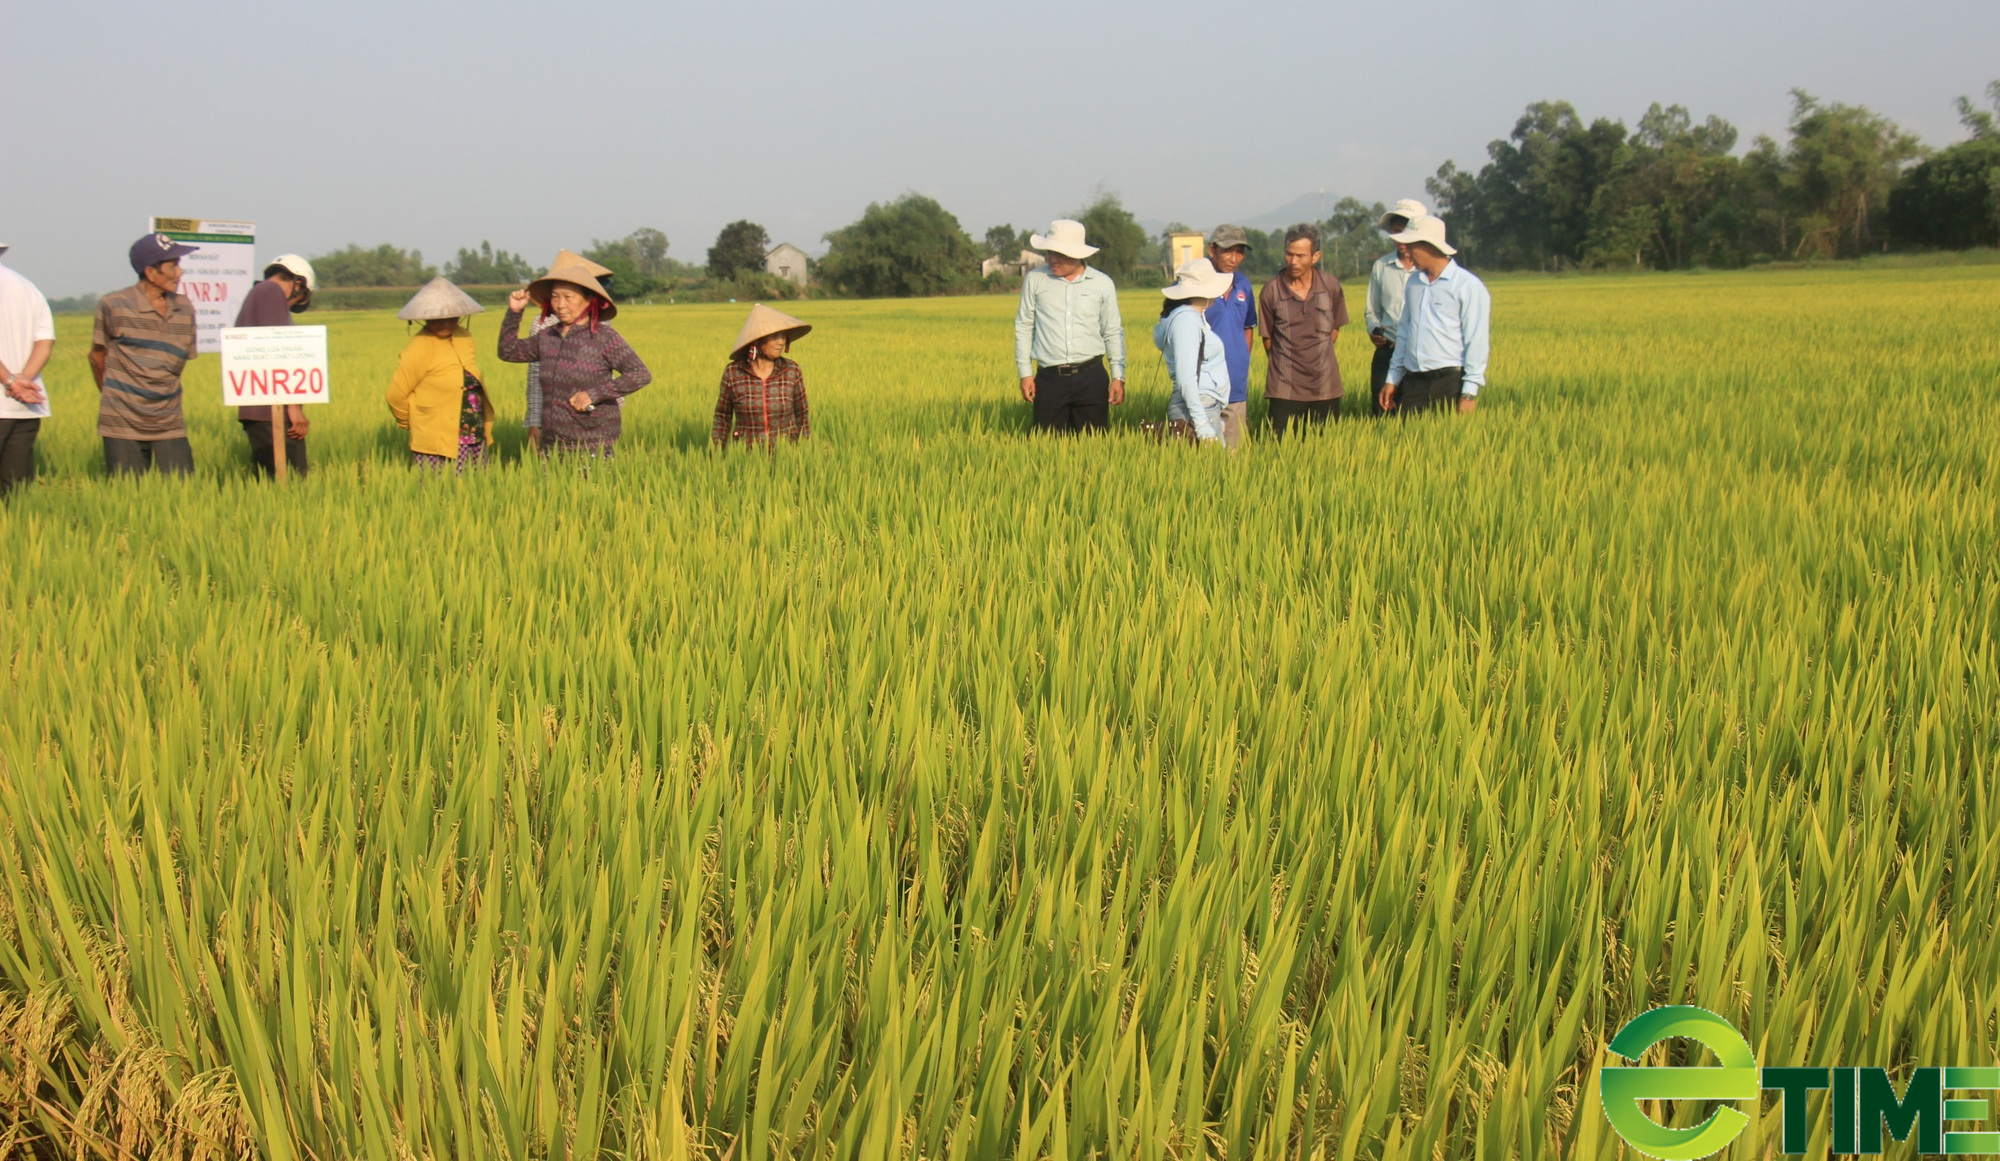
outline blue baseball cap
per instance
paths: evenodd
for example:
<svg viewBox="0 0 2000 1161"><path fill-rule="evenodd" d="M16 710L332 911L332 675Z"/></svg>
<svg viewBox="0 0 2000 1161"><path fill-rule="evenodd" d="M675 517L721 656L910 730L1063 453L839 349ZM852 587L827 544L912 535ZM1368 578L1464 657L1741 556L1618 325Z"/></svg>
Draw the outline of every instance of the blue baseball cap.
<svg viewBox="0 0 2000 1161"><path fill-rule="evenodd" d="M164 234L156 232L143 237L131 245L129 253L130 262L135 274L141 274L151 266L170 261L177 261L181 258L197 251L199 247L175 242Z"/></svg>

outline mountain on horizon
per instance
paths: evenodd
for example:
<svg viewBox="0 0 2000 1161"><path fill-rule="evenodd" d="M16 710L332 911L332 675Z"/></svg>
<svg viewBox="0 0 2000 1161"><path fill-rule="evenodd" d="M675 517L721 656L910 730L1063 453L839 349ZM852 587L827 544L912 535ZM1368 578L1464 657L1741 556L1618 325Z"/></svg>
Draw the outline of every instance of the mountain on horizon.
<svg viewBox="0 0 2000 1161"><path fill-rule="evenodd" d="M1302 222L1319 222L1329 212L1342 195L1332 191L1315 191L1303 194L1284 205L1258 216L1239 220L1235 224L1260 230L1277 230Z"/></svg>
<svg viewBox="0 0 2000 1161"><path fill-rule="evenodd" d="M1233 224L1264 231L1279 230L1301 222L1317 222L1323 220L1325 214L1331 211L1342 195L1330 190L1308 192L1279 207L1255 216L1229 219ZM1166 220L1146 218L1138 221L1151 237L1157 237L1167 226ZM1207 230L1220 223L1215 221L1198 227Z"/></svg>

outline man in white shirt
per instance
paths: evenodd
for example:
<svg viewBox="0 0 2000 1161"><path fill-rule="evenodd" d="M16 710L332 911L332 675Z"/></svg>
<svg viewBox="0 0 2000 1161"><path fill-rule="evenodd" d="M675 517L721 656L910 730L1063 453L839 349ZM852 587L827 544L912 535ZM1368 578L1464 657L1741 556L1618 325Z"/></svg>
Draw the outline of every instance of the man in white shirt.
<svg viewBox="0 0 2000 1161"><path fill-rule="evenodd" d="M39 376L52 352L55 335L51 311L44 296L28 279L0 264L0 498L35 478L34 446L42 419L51 414L47 394ZM0 243L0 257L9 249Z"/></svg>
<svg viewBox="0 0 2000 1161"><path fill-rule="evenodd" d="M1379 397L1384 408L1406 416L1429 410L1449 408L1462 415L1473 411L1486 380L1489 351L1490 295L1482 281L1451 259L1456 251L1446 240L1446 223L1433 215L1413 220L1392 239L1407 246L1418 271L1408 280L1401 330L1394 358Z"/></svg>
<svg viewBox="0 0 2000 1161"><path fill-rule="evenodd" d="M1085 226L1071 219L1053 221L1047 235L1031 234L1030 245L1045 255L1048 266L1026 273L1015 326L1015 355L1021 396L1032 405L1035 428L1065 432L1107 428L1109 407L1123 403L1126 353L1124 331L1113 280L1084 261L1099 251L1085 242Z"/></svg>

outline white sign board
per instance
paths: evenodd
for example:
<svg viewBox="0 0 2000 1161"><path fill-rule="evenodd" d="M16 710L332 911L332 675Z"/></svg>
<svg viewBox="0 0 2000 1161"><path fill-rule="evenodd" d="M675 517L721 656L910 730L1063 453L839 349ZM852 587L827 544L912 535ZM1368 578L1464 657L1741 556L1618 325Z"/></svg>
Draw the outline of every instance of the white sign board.
<svg viewBox="0 0 2000 1161"><path fill-rule="evenodd" d="M197 246L197 251L181 259L182 280L178 291L191 301L197 320L197 351L204 354L220 351L220 330L234 324L243 299L259 278L255 256L255 223L238 221L219 221L155 216L151 220L151 229L181 243Z"/></svg>
<svg viewBox="0 0 2000 1161"><path fill-rule="evenodd" d="M224 404L231 407L330 403L325 325L284 327L226 328L220 332L221 367Z"/></svg>

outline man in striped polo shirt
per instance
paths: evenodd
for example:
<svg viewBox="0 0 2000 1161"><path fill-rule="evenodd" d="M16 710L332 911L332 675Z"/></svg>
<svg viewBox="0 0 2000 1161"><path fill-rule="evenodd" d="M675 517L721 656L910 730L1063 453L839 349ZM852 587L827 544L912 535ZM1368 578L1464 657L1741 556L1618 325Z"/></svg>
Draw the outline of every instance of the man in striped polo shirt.
<svg viewBox="0 0 2000 1161"><path fill-rule="evenodd" d="M192 474L193 460L182 415L181 371L196 352L196 322L192 306L178 291L181 258L196 249L155 233L143 237L130 248L130 262L139 280L135 285L106 295L99 300L88 359L100 393L98 432L104 443L107 470L113 474L142 473L150 469L177 475Z"/></svg>

